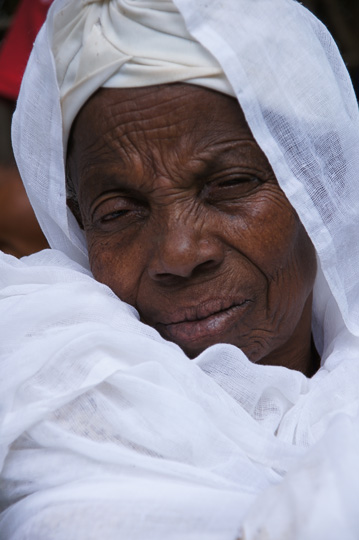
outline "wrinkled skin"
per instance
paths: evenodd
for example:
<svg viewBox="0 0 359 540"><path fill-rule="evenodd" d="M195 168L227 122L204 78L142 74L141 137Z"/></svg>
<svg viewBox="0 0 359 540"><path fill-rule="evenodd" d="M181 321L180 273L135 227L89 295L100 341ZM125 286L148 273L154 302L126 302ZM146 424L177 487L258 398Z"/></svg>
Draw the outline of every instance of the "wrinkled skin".
<svg viewBox="0 0 359 540"><path fill-rule="evenodd" d="M230 343L242 349L252 361L290 367L311 375L317 367L311 347L311 296L316 269L314 248L296 213L284 195L265 156L254 140L238 104L233 98L202 88L183 84L135 89L100 89L83 107L74 124L68 150L68 171L77 200L69 203L86 234L91 268L95 278L106 284L123 300L137 308L143 321L158 330L163 337L178 344L191 358L214 343Z"/></svg>

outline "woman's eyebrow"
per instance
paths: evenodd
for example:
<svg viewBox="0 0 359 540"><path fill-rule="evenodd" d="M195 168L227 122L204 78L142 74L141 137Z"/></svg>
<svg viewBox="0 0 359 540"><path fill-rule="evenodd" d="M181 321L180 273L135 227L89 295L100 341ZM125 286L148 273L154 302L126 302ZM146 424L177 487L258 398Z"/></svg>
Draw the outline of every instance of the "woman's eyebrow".
<svg viewBox="0 0 359 540"><path fill-rule="evenodd" d="M262 167L267 166L267 161L255 141L251 139L227 143L210 145L203 151L201 151L198 155L191 158L188 163L189 167L199 175L209 172L214 169L218 169L230 165L240 165ZM242 159L246 159L246 163L240 163Z"/></svg>
<svg viewBox="0 0 359 540"><path fill-rule="evenodd" d="M249 168L262 169L268 166L266 160L259 149L256 142L248 136L248 139L230 140L218 143L213 143L199 149L184 162L178 164L178 170L180 174L186 173L195 181L201 182L207 177L230 166ZM136 186L131 182L134 174L134 168L121 161L120 165L114 164L104 168L102 163L97 165L93 163L82 172L82 188L92 192L91 198L112 191L120 192L128 196L138 194L148 178L149 171L145 166L141 167L136 176Z"/></svg>
<svg viewBox="0 0 359 540"><path fill-rule="evenodd" d="M80 196L83 201L87 201L91 205L96 198L107 194L113 192L127 196L135 195L139 190L134 187L131 183L131 181L127 176L120 172L112 173L101 172L101 181L98 180L100 175L97 171L93 170L81 184L80 191Z"/></svg>

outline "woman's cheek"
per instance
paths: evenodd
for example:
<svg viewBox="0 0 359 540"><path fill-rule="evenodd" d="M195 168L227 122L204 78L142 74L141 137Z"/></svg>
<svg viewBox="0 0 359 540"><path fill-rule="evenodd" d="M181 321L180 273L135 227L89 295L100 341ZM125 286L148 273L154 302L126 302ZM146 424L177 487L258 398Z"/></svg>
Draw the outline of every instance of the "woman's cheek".
<svg viewBox="0 0 359 540"><path fill-rule="evenodd" d="M280 196L274 205L273 198L263 200L257 205L252 204L238 212L238 216L227 218L222 222L221 227L223 238L226 243L230 241L232 248L243 255L269 277L279 269L285 267L297 248L298 240L298 235L302 226L292 208L286 199L282 200Z"/></svg>
<svg viewBox="0 0 359 540"><path fill-rule="evenodd" d="M134 245L130 248L123 248L114 238L108 239L99 239L88 236L88 249L90 265L91 270L95 279L109 286L116 295L122 300L134 306L137 296L137 291L141 277L143 264Z"/></svg>

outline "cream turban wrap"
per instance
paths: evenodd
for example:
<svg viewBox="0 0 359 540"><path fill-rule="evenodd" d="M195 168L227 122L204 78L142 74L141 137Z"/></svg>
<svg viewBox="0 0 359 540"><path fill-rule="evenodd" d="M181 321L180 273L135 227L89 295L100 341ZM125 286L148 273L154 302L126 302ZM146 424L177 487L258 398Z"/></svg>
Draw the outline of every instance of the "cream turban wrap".
<svg viewBox="0 0 359 540"><path fill-rule="evenodd" d="M107 1L70 2L55 18L54 27L53 49L61 98L64 132L64 140L66 141L74 118L84 103L100 87L123 88L147 86L182 81L207 87L234 96L235 95L219 64L205 48L191 37L186 28L183 19L171 0L113 0Z"/></svg>

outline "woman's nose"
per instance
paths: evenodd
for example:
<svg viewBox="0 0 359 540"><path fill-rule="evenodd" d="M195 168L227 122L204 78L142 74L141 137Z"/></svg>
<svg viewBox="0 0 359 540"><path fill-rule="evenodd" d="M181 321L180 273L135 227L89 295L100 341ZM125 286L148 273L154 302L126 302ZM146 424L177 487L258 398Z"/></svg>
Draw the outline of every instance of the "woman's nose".
<svg viewBox="0 0 359 540"><path fill-rule="evenodd" d="M217 268L223 260L223 246L219 239L215 237L204 233L201 227L197 227L192 223L176 223L169 227L164 228L157 236L155 243L155 248L148 269L150 277L157 281L165 282L174 278L188 278L208 272Z"/></svg>

